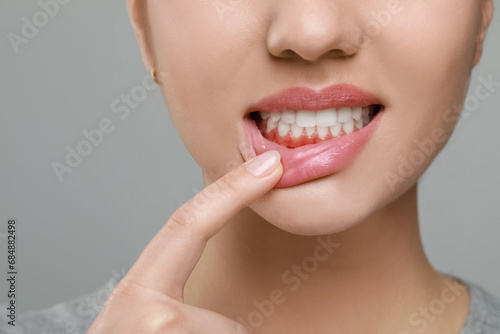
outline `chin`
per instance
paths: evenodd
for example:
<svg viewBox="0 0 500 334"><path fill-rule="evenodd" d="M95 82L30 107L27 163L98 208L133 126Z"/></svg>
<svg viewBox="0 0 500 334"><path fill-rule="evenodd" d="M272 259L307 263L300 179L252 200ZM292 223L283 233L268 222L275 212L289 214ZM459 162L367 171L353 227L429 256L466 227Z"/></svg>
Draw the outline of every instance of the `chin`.
<svg viewBox="0 0 500 334"><path fill-rule="evenodd" d="M353 228L365 221L384 205L389 200L379 196L371 196L367 194L377 193L375 184L371 183L370 188L360 194L356 187L349 188L336 181L337 174L325 177L289 188L275 188L263 197L251 204L250 208L258 215L271 224L287 232L304 236L323 235L337 233Z"/></svg>
<svg viewBox="0 0 500 334"><path fill-rule="evenodd" d="M366 151L362 153L358 160L346 168L336 173L288 188L275 188L261 198L250 205L250 209L269 223L287 232L305 236L333 234L345 231L367 222L375 214L382 213L386 210L398 210L403 203L399 200L416 186L419 178L433 161L430 157L412 176L407 178L395 187L391 187L384 176L386 171L392 171L397 164L397 159L403 152L384 159L377 159L377 151L369 145ZM376 138L373 144L377 144Z"/></svg>

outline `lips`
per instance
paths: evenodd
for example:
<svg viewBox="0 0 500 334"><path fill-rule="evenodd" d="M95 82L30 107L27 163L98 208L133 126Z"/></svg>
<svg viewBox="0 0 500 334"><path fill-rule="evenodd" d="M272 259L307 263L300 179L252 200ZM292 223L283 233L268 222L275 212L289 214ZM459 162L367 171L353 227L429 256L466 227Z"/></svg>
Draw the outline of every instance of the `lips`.
<svg viewBox="0 0 500 334"><path fill-rule="evenodd" d="M280 188L293 186L335 173L350 164L362 150L379 124L382 113L377 111L383 109L379 99L372 94L355 86L347 84L329 86L319 92L309 88L298 87L285 90L277 94L264 98L248 109L248 114L245 118L245 132L252 156L259 155L269 150L276 150L280 152L284 171L281 179L275 187ZM314 121L314 111L318 118L319 122L324 122L319 116L327 110L355 110L360 108L370 108L371 112L369 121L364 124L347 133L343 130L334 137L331 132L326 132L323 126L305 128L301 134L296 130L297 126L289 117L288 121L295 130L296 134L282 132L278 135L278 128L274 129L272 134L266 132L266 125L262 125L262 114L266 119L270 115L277 119L279 113L285 115L296 110L296 115L303 114L311 114ZM288 124L282 123L280 130ZM298 121L300 125L315 125L313 124L302 124Z"/></svg>

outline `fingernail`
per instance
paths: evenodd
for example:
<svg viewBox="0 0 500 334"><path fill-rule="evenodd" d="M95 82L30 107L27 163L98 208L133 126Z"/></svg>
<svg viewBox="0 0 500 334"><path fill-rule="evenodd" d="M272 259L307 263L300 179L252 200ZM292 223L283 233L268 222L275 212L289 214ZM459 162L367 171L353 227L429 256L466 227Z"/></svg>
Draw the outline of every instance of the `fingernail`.
<svg viewBox="0 0 500 334"><path fill-rule="evenodd" d="M276 169L280 162L280 155L278 151L274 150L270 150L256 157L247 167L247 171L256 176L259 177L267 176Z"/></svg>

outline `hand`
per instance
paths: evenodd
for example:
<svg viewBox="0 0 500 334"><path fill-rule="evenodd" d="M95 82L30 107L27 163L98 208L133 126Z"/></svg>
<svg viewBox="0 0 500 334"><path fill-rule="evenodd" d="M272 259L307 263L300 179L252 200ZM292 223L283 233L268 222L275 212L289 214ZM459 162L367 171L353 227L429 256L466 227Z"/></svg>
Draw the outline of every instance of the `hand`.
<svg viewBox="0 0 500 334"><path fill-rule="evenodd" d="M283 171L278 151L269 151L239 166L210 185L176 210L156 236L149 243L133 266L112 292L89 330L87 334L139 333L143 334L170 333L202 333L207 334L246 333L244 327L233 320L215 312L183 304L184 286L200 257L208 240L213 236L233 217L241 210L270 190L279 180ZM213 198L209 201L196 201L198 196Z"/></svg>

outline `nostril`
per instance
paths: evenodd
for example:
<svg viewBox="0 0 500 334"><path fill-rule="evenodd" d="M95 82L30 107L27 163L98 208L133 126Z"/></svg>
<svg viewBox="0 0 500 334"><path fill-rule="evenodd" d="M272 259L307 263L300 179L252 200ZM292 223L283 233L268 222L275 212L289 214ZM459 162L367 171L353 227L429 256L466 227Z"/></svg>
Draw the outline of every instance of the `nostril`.
<svg viewBox="0 0 500 334"><path fill-rule="evenodd" d="M341 5L332 3L328 7L321 2L304 1L295 3L293 6L285 5L276 10L268 29L266 41L267 50L272 56L286 60L303 60L311 63L328 58L343 58L352 56L360 50L360 46L357 42L360 29L357 25L355 17L345 10Z"/></svg>

